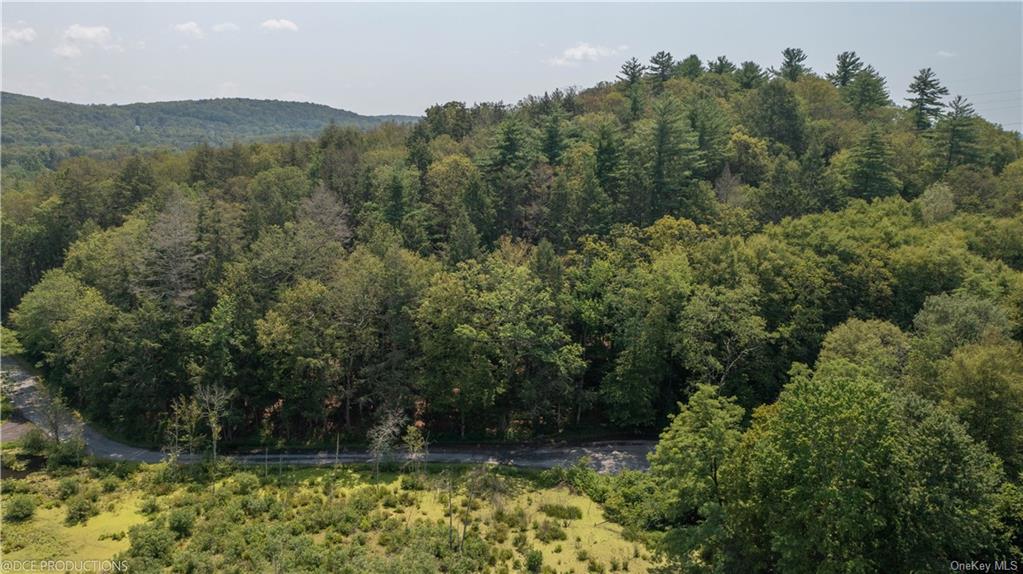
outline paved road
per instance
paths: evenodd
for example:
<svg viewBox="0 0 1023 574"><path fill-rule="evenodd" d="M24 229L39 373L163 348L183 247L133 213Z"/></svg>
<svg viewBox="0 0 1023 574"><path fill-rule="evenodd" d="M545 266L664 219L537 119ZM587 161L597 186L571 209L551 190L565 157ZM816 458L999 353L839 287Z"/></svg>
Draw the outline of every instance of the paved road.
<svg viewBox="0 0 1023 574"><path fill-rule="evenodd" d="M589 457L592 466L600 472L613 473L625 469L643 469L648 466L646 456L654 446L654 441L610 441L571 445L557 444L538 446L491 446L485 447L433 448L426 456L427 462L454 463L489 463L538 468L549 468L573 464L582 457ZM82 437L90 453L99 458L128 461L158 462L166 456L159 451L135 447L108 438L87 424L75 412L61 412L61 434L65 436L76 435ZM45 430L49 427L46 405L46 390L31 373L15 360L3 357L2 370L11 382L8 392L16 409L27 419ZM343 452L336 458L334 452L324 452L289 454L269 454L269 462L297 465L329 465L335 463L365 462L369 460L367 452ZM264 464L268 458L262 453L230 455L233 460L243 464Z"/></svg>

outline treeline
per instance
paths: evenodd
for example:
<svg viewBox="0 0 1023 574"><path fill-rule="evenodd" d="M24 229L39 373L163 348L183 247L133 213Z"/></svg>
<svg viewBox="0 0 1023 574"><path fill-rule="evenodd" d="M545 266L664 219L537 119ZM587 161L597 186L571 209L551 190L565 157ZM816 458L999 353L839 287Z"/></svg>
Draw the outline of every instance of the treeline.
<svg viewBox="0 0 1023 574"><path fill-rule="evenodd" d="M372 424L375 414L399 405L422 420L433 435L518 437L600 425L629 430L658 429L699 384L710 384L748 409L776 400L794 363L814 364L826 334L850 319L885 321L910 331L922 310L947 296L995 309L1004 344L1017 350L1023 306L1023 164L1019 137L983 120L961 98L943 106L944 90L928 69L915 79L905 108L892 103L883 78L849 52L838 57L837 70L823 79L805 68L799 50L787 50L779 70L658 54L647 67L632 59L615 82L582 91L557 91L511 105L450 103L430 107L421 123L362 131L332 126L315 141L206 147L105 161L78 157L31 181L6 185L2 253L4 310L29 355L43 364L49 379L89 416L133 436L157 437L172 402L202 386L236 390L224 429L229 440L318 440Z"/></svg>
<svg viewBox="0 0 1023 574"><path fill-rule="evenodd" d="M386 122L409 123L419 119L411 116L367 116L319 104L238 98L227 98L113 105L83 105L2 92L4 169L31 174L44 169L54 169L62 159L84 155L108 156L117 153L124 155L134 149L174 148L183 149L204 141L212 145L228 145L233 142L272 138L313 137L330 124L363 128L371 128Z"/></svg>

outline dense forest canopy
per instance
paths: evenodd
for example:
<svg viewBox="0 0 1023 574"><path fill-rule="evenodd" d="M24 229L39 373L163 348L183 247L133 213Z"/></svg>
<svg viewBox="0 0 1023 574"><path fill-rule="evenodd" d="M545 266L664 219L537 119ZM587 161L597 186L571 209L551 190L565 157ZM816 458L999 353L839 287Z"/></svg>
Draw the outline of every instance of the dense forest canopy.
<svg viewBox="0 0 1023 574"><path fill-rule="evenodd" d="M203 141L213 145L226 145L234 142L274 138L283 140L292 137L313 137L330 124L370 128L385 122L410 123L419 119L411 116L365 116L319 104L234 98L111 105L81 105L4 92L0 96L3 108L2 139L4 150L3 167L10 168L16 166L32 172L42 167L54 168L61 159L95 152L112 157L118 151L163 147L184 149Z"/></svg>
<svg viewBox="0 0 1023 574"><path fill-rule="evenodd" d="M951 99L932 70L923 68L908 88L894 87L852 52L842 53L827 75L808 70L802 50L787 48L778 67L658 53L646 63L630 59L616 79L585 90L554 91L510 105L451 102L432 106L415 125L386 124L367 131L332 125L313 140L199 147L109 159L73 158L36 178L4 181L3 300L7 323L56 387L91 418L127 435L155 440L198 387L234 390L224 431L227 441L327 442L340 431L354 437L394 406L415 414L434 437L519 438L577 430L651 433L671 422L654 457L650 482L616 485L622 522L665 531L665 549L693 571L904 571L936 565L947 557L1018 549L1022 504L1014 485L1023 461L1023 147L1019 135L987 122L961 96Z"/></svg>

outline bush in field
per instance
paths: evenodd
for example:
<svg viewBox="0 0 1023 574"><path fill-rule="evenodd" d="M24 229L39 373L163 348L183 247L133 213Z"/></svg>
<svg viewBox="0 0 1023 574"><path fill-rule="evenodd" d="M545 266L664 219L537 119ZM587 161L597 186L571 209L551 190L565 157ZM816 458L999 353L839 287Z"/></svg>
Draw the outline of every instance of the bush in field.
<svg viewBox="0 0 1023 574"><path fill-rule="evenodd" d="M526 566L527 571L536 574L540 573L543 563L543 554L538 550L534 549L530 549L525 554Z"/></svg>
<svg viewBox="0 0 1023 574"><path fill-rule="evenodd" d="M80 489L80 485L77 479L72 477L68 477L59 481L57 489L58 499L65 500L77 494Z"/></svg>
<svg viewBox="0 0 1023 574"><path fill-rule="evenodd" d="M538 510L543 513L552 518L567 520L577 520L582 518L582 512L580 508L572 505L564 505L551 503L549 504L542 504Z"/></svg>
<svg viewBox="0 0 1023 574"><path fill-rule="evenodd" d="M94 503L86 497L81 496L77 496L68 500L67 507L67 511L65 519L65 524L71 526L85 522L97 513Z"/></svg>
<svg viewBox="0 0 1023 574"><path fill-rule="evenodd" d="M502 507L495 510L494 519L498 522L505 524L514 529L524 530L528 524L528 520L525 511L520 506L510 511Z"/></svg>
<svg viewBox="0 0 1023 574"><path fill-rule="evenodd" d="M35 508L35 503L31 496L23 494L19 494L10 497L3 505L3 515L4 519L14 521L22 521L27 520L33 516Z"/></svg>
<svg viewBox="0 0 1023 574"><path fill-rule="evenodd" d="M182 538L190 536L196 519L195 512L190 508L176 508L169 513L168 518L168 527L178 538Z"/></svg>
<svg viewBox="0 0 1023 574"><path fill-rule="evenodd" d="M119 482L117 478L113 476L108 476L101 480L101 488L104 493L111 493L116 491L119 485Z"/></svg>
<svg viewBox="0 0 1023 574"><path fill-rule="evenodd" d="M126 555L129 560L129 572L135 572L161 571L169 562L175 543L175 538L173 533L158 523L148 523L135 526L130 529L129 534L131 545Z"/></svg>
<svg viewBox="0 0 1023 574"><path fill-rule="evenodd" d="M85 458L86 451L84 442L80 439L74 438L58 443L52 443L47 453L47 468L50 470L56 470L62 468L71 468L80 466Z"/></svg>
<svg viewBox="0 0 1023 574"><path fill-rule="evenodd" d="M562 527L552 520L545 520L536 526L536 537L543 542L548 543L557 540L564 540L568 537Z"/></svg>
<svg viewBox="0 0 1023 574"><path fill-rule="evenodd" d="M140 507L140 512L147 515L155 514L155 513L160 511L160 505L155 497L150 496L146 498L141 502Z"/></svg>
<svg viewBox="0 0 1023 574"><path fill-rule="evenodd" d="M21 445L25 452L31 455L40 456L45 454L51 443L51 439L40 429L36 428L32 428L21 438Z"/></svg>
<svg viewBox="0 0 1023 574"><path fill-rule="evenodd" d="M258 489L260 484L260 480L255 474L248 472L241 472L234 475L233 480L233 492L238 495L246 495L250 494Z"/></svg>

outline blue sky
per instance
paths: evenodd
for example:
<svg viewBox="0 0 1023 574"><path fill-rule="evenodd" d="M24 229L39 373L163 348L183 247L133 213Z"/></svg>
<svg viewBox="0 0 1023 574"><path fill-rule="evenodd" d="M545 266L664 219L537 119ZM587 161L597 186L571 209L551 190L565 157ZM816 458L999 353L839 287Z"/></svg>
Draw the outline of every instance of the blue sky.
<svg viewBox="0 0 1023 574"><path fill-rule="evenodd" d="M565 86L585 87L612 78L622 61L634 56L644 60L662 48L680 57L696 52L704 61L725 53L732 61L753 60L764 65L777 65L781 50L789 45L806 50L810 66L821 74L832 69L836 53L852 49L886 76L893 96L900 102L915 71L930 66L953 93L967 96L984 116L1018 130L1023 120L1023 62L1023 3L986 3L522 4L284 4L262 3L200 4L33 4L4 2L3 7L3 90L82 103L113 103L232 96L313 101L368 114L400 113L419 114L430 104L449 100L514 102L526 95Z"/></svg>

